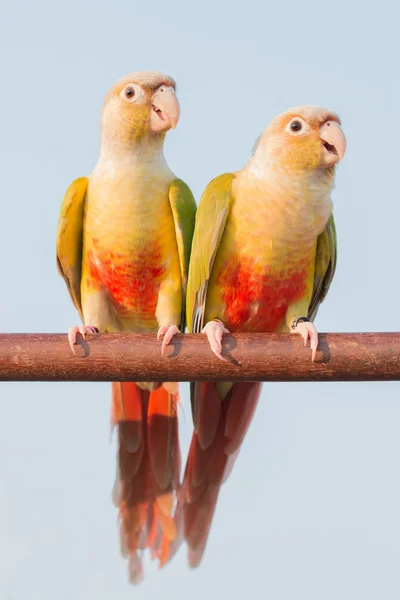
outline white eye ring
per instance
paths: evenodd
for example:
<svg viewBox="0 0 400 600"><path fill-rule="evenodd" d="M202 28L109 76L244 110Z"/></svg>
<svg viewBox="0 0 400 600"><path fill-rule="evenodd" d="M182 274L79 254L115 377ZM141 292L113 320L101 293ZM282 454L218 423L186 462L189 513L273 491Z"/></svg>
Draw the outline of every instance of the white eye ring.
<svg viewBox="0 0 400 600"><path fill-rule="evenodd" d="M124 89L122 90L121 95L124 100L129 103L138 103L142 101L145 97L145 93L143 89L139 84L131 83L126 85Z"/></svg>
<svg viewBox="0 0 400 600"><path fill-rule="evenodd" d="M308 132L309 128L307 124L304 120L299 117L294 117L288 124L286 128L286 131L295 136L302 135Z"/></svg>

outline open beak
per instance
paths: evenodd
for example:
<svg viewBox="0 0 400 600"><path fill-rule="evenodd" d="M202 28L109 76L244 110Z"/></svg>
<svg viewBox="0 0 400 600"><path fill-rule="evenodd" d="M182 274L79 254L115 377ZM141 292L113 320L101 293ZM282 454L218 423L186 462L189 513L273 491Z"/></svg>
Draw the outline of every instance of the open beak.
<svg viewBox="0 0 400 600"><path fill-rule="evenodd" d="M174 129L179 121L180 111L179 101L178 100L174 88L171 86L161 85L154 94L151 101L152 106L151 117L151 129L155 132L167 132L170 128Z"/></svg>
<svg viewBox="0 0 400 600"><path fill-rule="evenodd" d="M333 120L328 120L320 127L320 137L323 147L322 151L321 166L325 168L333 166L343 158L346 150L346 138L339 124Z"/></svg>

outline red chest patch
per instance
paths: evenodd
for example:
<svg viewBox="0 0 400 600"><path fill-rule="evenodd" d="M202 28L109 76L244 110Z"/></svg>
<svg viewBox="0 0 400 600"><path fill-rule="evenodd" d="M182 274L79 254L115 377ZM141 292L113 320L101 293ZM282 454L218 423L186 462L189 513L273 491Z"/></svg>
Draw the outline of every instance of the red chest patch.
<svg viewBox="0 0 400 600"><path fill-rule="evenodd" d="M138 313L145 318L153 318L157 307L159 288L166 270L161 258L161 251L157 246L153 245L142 252L137 252L129 258L124 255L116 253L92 250L88 252L88 268L91 279L108 292L112 302L120 314Z"/></svg>
<svg viewBox="0 0 400 600"><path fill-rule="evenodd" d="M284 319L289 305L302 297L306 290L307 268L301 264L297 269L276 271L276 269L262 273L257 272L255 268L235 260L226 262L216 283L222 288L222 298L225 304L225 312L224 316L228 329L233 332L273 332L281 325Z"/></svg>

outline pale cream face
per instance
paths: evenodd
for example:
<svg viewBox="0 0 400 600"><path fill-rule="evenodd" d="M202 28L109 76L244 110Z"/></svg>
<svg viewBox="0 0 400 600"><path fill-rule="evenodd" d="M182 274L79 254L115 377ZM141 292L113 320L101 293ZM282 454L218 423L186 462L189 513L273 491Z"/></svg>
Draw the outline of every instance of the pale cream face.
<svg viewBox="0 0 400 600"><path fill-rule="evenodd" d="M173 79L163 74L146 72L139 72L125 77L117 82L111 89L106 97L102 113L102 128L108 136L119 137L121 142L129 143L146 135L166 133L170 128L175 128L179 120L180 108L175 89L175 83Z"/></svg>
<svg viewBox="0 0 400 600"><path fill-rule="evenodd" d="M263 146L268 154L281 163L285 163L287 169L326 169L334 166L343 158L346 148L346 139L341 128L339 117L331 111L317 107L306 106L293 108L275 118L260 138L259 146Z"/></svg>

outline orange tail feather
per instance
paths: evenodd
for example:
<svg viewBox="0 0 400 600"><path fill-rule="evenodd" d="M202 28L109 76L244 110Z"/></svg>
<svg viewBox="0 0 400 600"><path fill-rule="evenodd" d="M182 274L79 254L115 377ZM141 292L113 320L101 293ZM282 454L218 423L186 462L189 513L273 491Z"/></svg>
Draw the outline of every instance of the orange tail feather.
<svg viewBox="0 0 400 600"><path fill-rule="evenodd" d="M118 429L118 473L114 493L114 500L118 507L121 522L120 533L122 555L128 556L130 580L135 584L143 579L142 552L147 548L151 549L152 558L159 558L160 567L167 562L176 551L177 529L174 514L179 485L180 468L181 464L178 434L177 406L178 402L178 391L172 389L171 384L166 384L167 389L162 385L151 391L144 390L134 383L112 383L112 418Z"/></svg>

